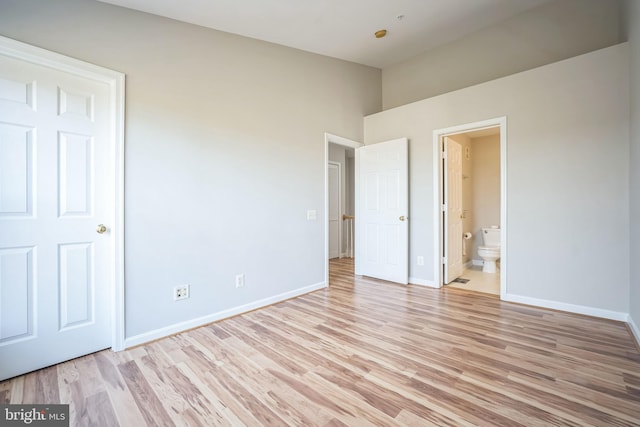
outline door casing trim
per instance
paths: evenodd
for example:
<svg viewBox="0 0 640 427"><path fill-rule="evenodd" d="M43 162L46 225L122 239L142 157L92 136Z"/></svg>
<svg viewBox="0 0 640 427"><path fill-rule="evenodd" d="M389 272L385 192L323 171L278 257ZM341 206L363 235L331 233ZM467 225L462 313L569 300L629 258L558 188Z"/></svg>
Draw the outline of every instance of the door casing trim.
<svg viewBox="0 0 640 427"><path fill-rule="evenodd" d="M434 265L434 285L438 288L443 286L442 260L443 238L442 228L443 224L441 212L442 188L442 155L440 141L446 136L487 128L500 127L500 157L501 170L500 174L501 186L501 224L500 285L500 298L505 300L507 293L507 274L508 270L507 257L507 235L508 231L507 214L507 116L496 118L433 130L433 209L434 219L433 223Z"/></svg>

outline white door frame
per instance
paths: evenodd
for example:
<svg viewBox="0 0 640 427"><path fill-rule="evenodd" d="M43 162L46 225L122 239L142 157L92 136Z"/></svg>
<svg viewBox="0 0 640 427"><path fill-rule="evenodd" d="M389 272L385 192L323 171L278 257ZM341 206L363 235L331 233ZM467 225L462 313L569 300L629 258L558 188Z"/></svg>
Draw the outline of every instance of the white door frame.
<svg viewBox="0 0 640 427"><path fill-rule="evenodd" d="M442 229L443 225L441 199L442 201L442 171L443 173L441 142L445 136L493 127L500 127L501 197L501 231L500 298L505 300L507 292L507 234L508 230L507 221L507 116L440 129L433 130L433 179L434 185L433 190L434 198L433 202L434 210L434 279L435 286L439 288L443 286L442 256L443 242L443 236Z"/></svg>
<svg viewBox="0 0 640 427"><path fill-rule="evenodd" d="M364 146L364 144L356 141L329 133L325 133L325 152L323 165L324 173L324 212L325 248L324 253L325 275L324 279L325 287L329 285L329 237L328 222L329 200L328 170L327 165L329 161L329 144L334 144L356 149ZM358 196L358 178L355 176L355 191L354 198L355 204L357 204Z"/></svg>
<svg viewBox="0 0 640 427"><path fill-rule="evenodd" d="M338 235L339 249L338 258L343 258L343 253L342 249L343 247L343 230L342 215L344 214L342 201L343 195L343 190L342 188L344 185L342 178L342 165L341 163L329 160L327 163L327 168L330 164L336 166L338 171L338 200L339 220ZM327 210L327 223L329 220L329 213Z"/></svg>
<svg viewBox="0 0 640 427"><path fill-rule="evenodd" d="M111 138L111 160L113 167L109 178L110 188L108 196L114 209L112 213L115 222L109 226L110 232L113 237L111 275L109 282L111 290L111 304L112 342L112 351L119 351L124 349L125 328L124 319L124 170L124 107L125 75L121 73L14 40L0 36L0 54L12 58L47 67L108 85L110 94L109 112L112 119L110 124Z"/></svg>

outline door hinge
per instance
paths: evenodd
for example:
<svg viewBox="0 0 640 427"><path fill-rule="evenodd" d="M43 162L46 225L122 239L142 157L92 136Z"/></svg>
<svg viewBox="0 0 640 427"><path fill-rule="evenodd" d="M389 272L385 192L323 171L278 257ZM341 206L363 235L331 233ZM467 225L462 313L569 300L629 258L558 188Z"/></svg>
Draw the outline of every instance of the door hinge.
<svg viewBox="0 0 640 427"><path fill-rule="evenodd" d="M442 212L446 212L447 210L447 206L446 204L442 204L441 207Z"/></svg>
<svg viewBox="0 0 640 427"><path fill-rule="evenodd" d="M441 263L444 265L448 264L447 263L447 259L446 257L442 257L441 259Z"/></svg>

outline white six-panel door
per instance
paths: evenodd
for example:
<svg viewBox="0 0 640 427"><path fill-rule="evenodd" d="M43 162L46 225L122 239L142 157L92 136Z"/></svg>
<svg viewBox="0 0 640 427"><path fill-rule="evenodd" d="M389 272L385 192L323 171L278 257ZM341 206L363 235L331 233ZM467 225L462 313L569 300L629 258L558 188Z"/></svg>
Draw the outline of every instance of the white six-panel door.
<svg viewBox="0 0 640 427"><path fill-rule="evenodd" d="M463 234L462 201L462 149L460 144L445 136L445 144L446 146L444 158L445 163L444 192L445 197L444 240L444 246L446 254L446 261L444 264L444 283L447 284L462 275L464 269L462 251Z"/></svg>
<svg viewBox="0 0 640 427"><path fill-rule="evenodd" d="M113 161L111 126L109 85L0 54L0 380L109 347L112 343L111 324L112 239L109 230L114 218L109 186ZM98 224L104 224L108 230L100 235L97 231Z"/></svg>
<svg viewBox="0 0 640 427"><path fill-rule="evenodd" d="M369 276L404 284L408 282L408 139L402 138L396 140L365 146L356 150L356 173L358 177L358 199L356 217L356 274Z"/></svg>

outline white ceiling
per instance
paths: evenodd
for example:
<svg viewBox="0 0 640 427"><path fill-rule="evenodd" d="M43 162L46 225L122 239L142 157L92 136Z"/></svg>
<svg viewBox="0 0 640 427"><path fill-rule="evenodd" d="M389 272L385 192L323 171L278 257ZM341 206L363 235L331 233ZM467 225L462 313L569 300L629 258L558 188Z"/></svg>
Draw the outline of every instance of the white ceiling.
<svg viewBox="0 0 640 427"><path fill-rule="evenodd" d="M550 0L178 0L98 0L105 2L223 31L380 68L400 62L428 50L509 18L517 14L542 4ZM385 28L388 32L384 39L375 39L374 32Z"/></svg>

